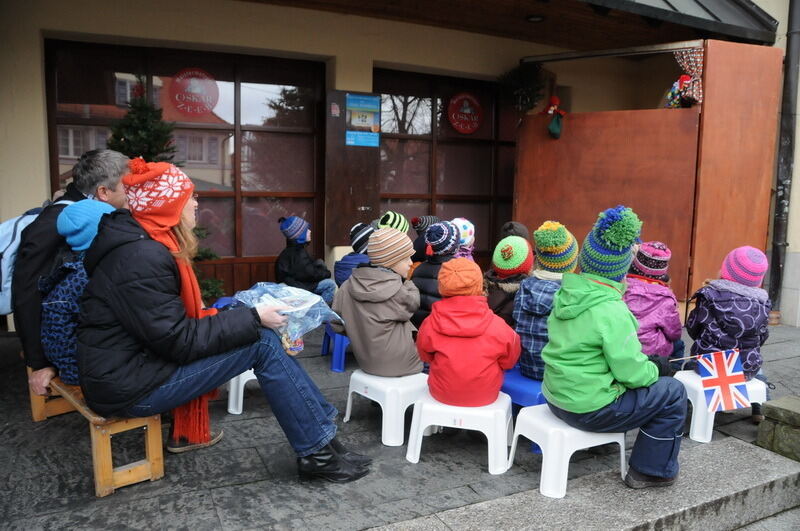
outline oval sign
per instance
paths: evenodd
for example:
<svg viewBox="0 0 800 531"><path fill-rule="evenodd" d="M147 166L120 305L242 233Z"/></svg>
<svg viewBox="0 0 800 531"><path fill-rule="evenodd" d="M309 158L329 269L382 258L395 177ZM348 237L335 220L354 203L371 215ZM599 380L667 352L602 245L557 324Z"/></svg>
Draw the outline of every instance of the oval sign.
<svg viewBox="0 0 800 531"><path fill-rule="evenodd" d="M460 93L453 96L450 100L448 106L448 120L453 128L460 133L465 134L471 134L478 130L482 122L483 115L482 108L476 97L469 93Z"/></svg>
<svg viewBox="0 0 800 531"><path fill-rule="evenodd" d="M170 85L170 99L174 107L181 112L188 115L199 115L211 113L219 100L219 90L215 79L207 72L199 68L186 68L175 74Z"/></svg>

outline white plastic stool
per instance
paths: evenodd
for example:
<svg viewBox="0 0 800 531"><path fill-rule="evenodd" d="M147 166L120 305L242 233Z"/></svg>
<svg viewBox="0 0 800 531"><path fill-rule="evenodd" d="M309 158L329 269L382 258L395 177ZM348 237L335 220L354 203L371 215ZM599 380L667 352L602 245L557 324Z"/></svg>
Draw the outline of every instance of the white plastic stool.
<svg viewBox="0 0 800 531"><path fill-rule="evenodd" d="M406 409L428 391L428 375L421 373L400 377L384 377L368 374L359 369L352 373L350 380L346 410L343 422L349 422L352 406L352 394L356 393L380 404L382 411L382 443L387 446L402 446L404 442L404 421Z"/></svg>
<svg viewBox="0 0 800 531"><path fill-rule="evenodd" d="M676 373L674 377L684 385L689 400L692 404L693 408L690 429L690 438L695 441L705 443L711 442L715 416L716 412L709 412L700 375L694 371L684 370ZM766 401L766 385L760 380L754 378L746 383L747 392L751 402L762 403Z"/></svg>
<svg viewBox="0 0 800 531"><path fill-rule="evenodd" d="M413 463L418 463L424 431L428 426L439 426L480 431L486 435L488 442L488 468L490 474L503 474L507 469L507 448L512 427L511 402L509 395L500 392L496 401L489 405L478 407L462 407L447 405L439 402L427 393L415 403L406 459Z"/></svg>
<svg viewBox="0 0 800 531"><path fill-rule="evenodd" d="M229 381L228 404L228 413L237 415L242 413L243 409L243 397L245 385L248 381L257 379L252 369L251 369L233 378Z"/></svg>
<svg viewBox="0 0 800 531"><path fill-rule="evenodd" d="M553 414L546 403L522 408L517 417L508 465L509 469L513 464L518 438L521 435L538 444L542 451L542 465L540 477L540 494L553 498L563 498L566 493L570 457L575 451L609 443L617 443L620 448L620 469L623 480L626 472L625 433L601 433L584 431L570 426Z"/></svg>

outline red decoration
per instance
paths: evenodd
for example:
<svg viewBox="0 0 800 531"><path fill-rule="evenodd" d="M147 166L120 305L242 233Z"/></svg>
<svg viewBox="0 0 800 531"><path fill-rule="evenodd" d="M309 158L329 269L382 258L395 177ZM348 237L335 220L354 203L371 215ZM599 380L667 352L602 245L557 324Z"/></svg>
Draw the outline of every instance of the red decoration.
<svg viewBox="0 0 800 531"><path fill-rule="evenodd" d="M199 115L211 113L219 100L219 90L215 80L210 74L199 68L186 68L177 73L172 79L169 89L170 100L173 106L182 113L189 115Z"/></svg>
<svg viewBox="0 0 800 531"><path fill-rule="evenodd" d="M464 134L471 134L478 130L482 122L483 116L482 108L476 97L468 93L460 93L453 96L450 100L448 105L447 114L448 119L452 127L458 132Z"/></svg>

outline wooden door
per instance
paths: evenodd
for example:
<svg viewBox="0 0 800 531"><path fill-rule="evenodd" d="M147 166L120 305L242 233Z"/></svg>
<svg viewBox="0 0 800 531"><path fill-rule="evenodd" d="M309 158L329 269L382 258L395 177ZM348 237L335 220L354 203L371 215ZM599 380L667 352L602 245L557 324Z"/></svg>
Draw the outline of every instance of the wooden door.
<svg viewBox="0 0 800 531"><path fill-rule="evenodd" d="M699 111L695 108L600 112L568 114L564 119L561 139L552 139L546 131L550 116L534 115L525 117L519 136L514 201L514 218L526 224L532 233L544 220L562 221L581 243L601 210L621 204L632 207L643 222L642 240L663 240L672 250L670 269L673 289L678 299L684 300L687 294L689 259L693 222Z"/></svg>

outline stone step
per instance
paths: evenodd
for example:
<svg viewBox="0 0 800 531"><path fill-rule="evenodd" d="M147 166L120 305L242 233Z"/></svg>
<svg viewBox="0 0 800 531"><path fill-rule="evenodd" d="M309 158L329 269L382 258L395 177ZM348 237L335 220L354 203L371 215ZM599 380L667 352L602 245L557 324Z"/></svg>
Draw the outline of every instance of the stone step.
<svg viewBox="0 0 800 531"><path fill-rule="evenodd" d="M487 529L519 530L526 529L568 529L572 530L629 529L696 529L705 531L734 529L800 505L800 463L734 438L725 439L687 448L680 454L681 472L678 482L671 488L632 490L623 484L618 473L606 472L585 476L569 481L566 498L560 499L546 498L534 490L508 496L378 528L385 530L449 529L458 530Z"/></svg>

